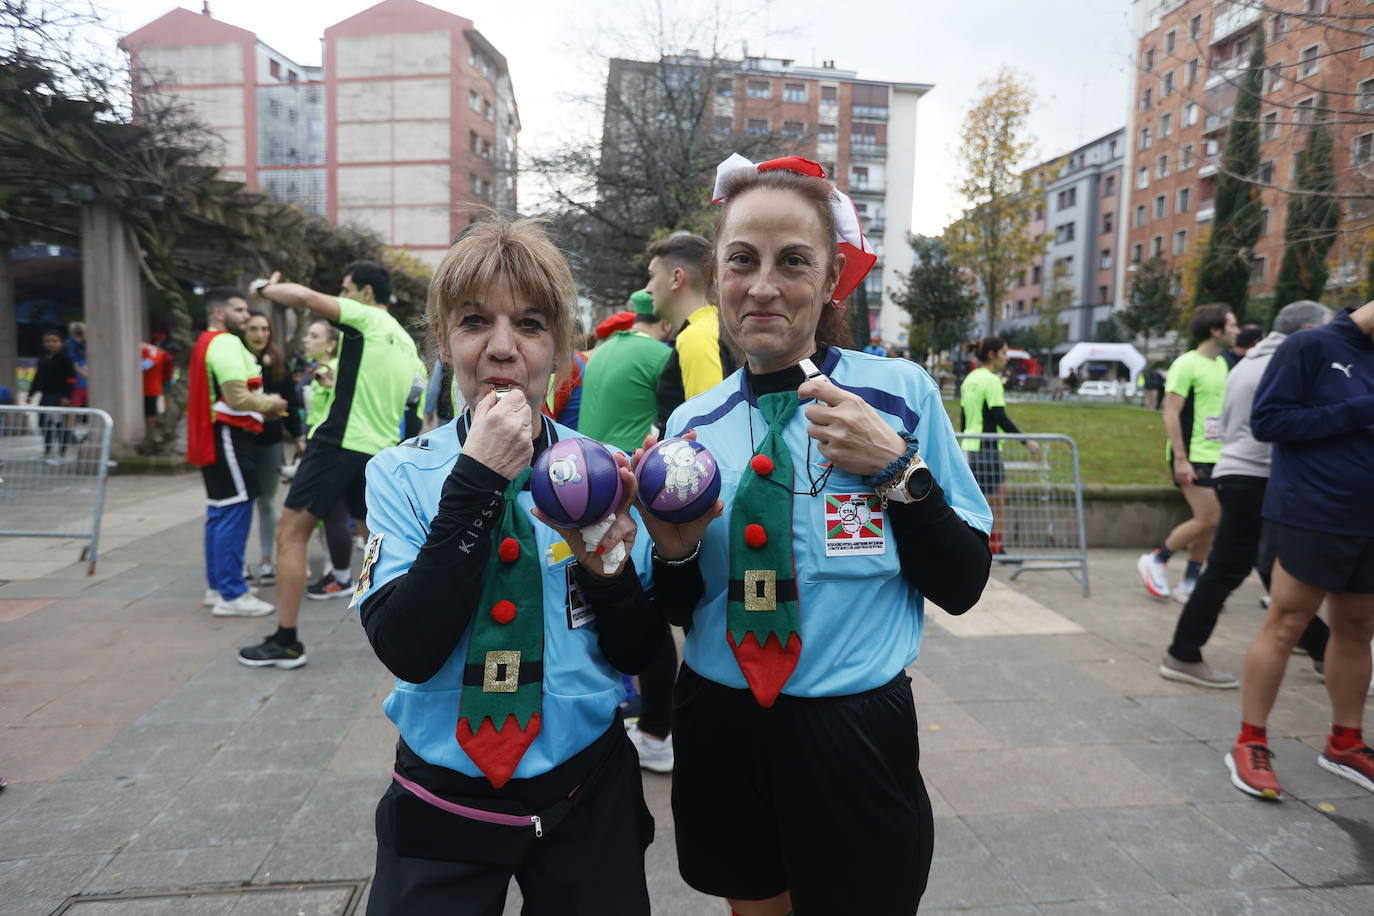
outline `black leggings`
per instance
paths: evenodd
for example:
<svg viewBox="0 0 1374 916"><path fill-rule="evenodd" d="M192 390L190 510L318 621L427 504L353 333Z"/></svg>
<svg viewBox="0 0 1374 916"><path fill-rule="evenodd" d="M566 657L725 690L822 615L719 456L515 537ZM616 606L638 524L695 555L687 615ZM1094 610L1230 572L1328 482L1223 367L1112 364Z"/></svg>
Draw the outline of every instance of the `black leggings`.
<svg viewBox="0 0 1374 916"><path fill-rule="evenodd" d="M1249 574L1256 562L1263 524L1262 511L1267 479L1236 475L1214 478L1214 485L1221 507L1221 516L1205 567L1180 615L1169 651L1170 655L1182 662L1201 662L1201 650L1212 634L1225 601ZM1298 642L1314 660L1323 661L1329 629L1319 617L1314 617ZM1260 575L1267 591L1270 581L1267 572L1261 571Z"/></svg>

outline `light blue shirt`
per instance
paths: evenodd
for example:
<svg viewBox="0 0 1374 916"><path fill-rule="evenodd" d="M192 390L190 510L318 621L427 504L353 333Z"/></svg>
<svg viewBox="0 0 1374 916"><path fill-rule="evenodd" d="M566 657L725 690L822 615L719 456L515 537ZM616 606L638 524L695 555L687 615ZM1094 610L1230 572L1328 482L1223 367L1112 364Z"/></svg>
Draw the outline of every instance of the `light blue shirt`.
<svg viewBox="0 0 1374 916"><path fill-rule="evenodd" d="M540 731L514 771L513 778L527 778L546 773L588 746L608 729L625 694L621 675L611 667L598 648L596 620L574 627L569 597L571 555L559 533L532 518L542 572L544 627L544 675ZM358 607L380 587L407 572L429 535L431 521L437 511L444 483L461 451L456 430L463 417L376 455L367 465L367 521L376 543L377 558L365 572ZM382 707L410 748L429 763L474 776L483 775L458 744L455 735L470 632L470 627L440 671L422 685L398 680ZM631 556L646 590L651 577L650 539L641 524ZM576 432L545 420L551 443L557 439L580 437ZM528 512L534 504L528 489L516 498L521 510Z"/></svg>
<svg viewBox="0 0 1374 916"><path fill-rule="evenodd" d="M918 657L923 629L923 596L901 573L896 547L883 518L883 552L838 552L843 545L830 538L833 555L827 555L828 531L833 535L838 517L826 498L873 493L862 477L835 468L819 496L793 495L792 540L800 609L802 648L799 662L782 693L802 697L851 695L883 685ZM679 435L691 428L714 456L721 473L725 514L709 526L700 554L705 593L696 610L684 653L685 662L703 677L739 689L747 685L726 639L726 609L729 572L729 520L740 477L768 428L746 387L743 369L718 385L681 405L668 420L668 435ZM993 517L959 446L935 382L915 363L831 348L822 370L837 386L859 394L894 430L917 438L920 452L955 512L975 529L990 532ZM806 433L805 403L783 430L795 466L792 491L806 491L825 474L825 460Z"/></svg>

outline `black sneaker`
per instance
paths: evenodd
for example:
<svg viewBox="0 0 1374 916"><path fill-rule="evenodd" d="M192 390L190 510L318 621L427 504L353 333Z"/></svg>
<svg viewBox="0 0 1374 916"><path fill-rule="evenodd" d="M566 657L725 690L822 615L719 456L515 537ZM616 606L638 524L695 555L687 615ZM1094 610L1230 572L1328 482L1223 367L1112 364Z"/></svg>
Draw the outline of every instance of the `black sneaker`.
<svg viewBox="0 0 1374 916"><path fill-rule="evenodd" d="M331 572L327 572L318 581L308 586L306 592L306 597L315 600L325 600L348 596L351 592L353 587L351 577L348 582L339 583Z"/></svg>
<svg viewBox="0 0 1374 916"><path fill-rule="evenodd" d="M298 641L290 645L280 645L270 635L261 644L244 648L239 651L238 659L242 664L253 667L275 667L285 669L293 669L306 665L307 659L303 643Z"/></svg>

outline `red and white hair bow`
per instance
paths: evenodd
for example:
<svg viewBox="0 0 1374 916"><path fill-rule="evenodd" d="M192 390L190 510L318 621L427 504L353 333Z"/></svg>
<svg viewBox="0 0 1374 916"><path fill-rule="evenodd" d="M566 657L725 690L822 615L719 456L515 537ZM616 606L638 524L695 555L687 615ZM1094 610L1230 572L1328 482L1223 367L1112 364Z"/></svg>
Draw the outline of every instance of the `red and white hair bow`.
<svg viewBox="0 0 1374 916"><path fill-rule="evenodd" d="M836 229L837 250L845 255L845 262L833 295L833 301L838 302L849 296L859 285L875 264L878 257L863 235L857 212L850 198L831 184L830 201ZM718 204L724 201L724 184L730 176L742 171L755 171L760 172L776 170L791 171L807 176L824 179L827 175L819 163L797 156L779 158L755 164L737 152L718 165L712 202Z"/></svg>

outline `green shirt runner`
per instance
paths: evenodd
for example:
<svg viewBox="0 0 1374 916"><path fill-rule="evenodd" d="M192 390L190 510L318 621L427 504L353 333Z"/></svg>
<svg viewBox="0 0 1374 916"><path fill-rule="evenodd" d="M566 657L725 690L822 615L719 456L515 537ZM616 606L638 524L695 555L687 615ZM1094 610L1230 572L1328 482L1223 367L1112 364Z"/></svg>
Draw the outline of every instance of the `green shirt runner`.
<svg viewBox="0 0 1374 916"><path fill-rule="evenodd" d="M998 375L983 367L979 367L970 372L962 383L960 401L962 416L962 432L970 434L994 434L998 432L991 415L992 408L1005 407L1004 386ZM985 443L979 439L962 439L961 444L964 450L972 452L980 451ZM989 447L1001 448L1001 441L989 443Z"/></svg>
<svg viewBox="0 0 1374 916"><path fill-rule="evenodd" d="M326 415L310 434L310 441L335 445L347 450L373 455L398 443L402 417L415 375L416 353L412 338L386 310L345 298L338 298L340 315L337 324L341 330L333 395Z"/></svg>
<svg viewBox="0 0 1374 916"><path fill-rule="evenodd" d="M1169 369L1165 391L1183 397L1185 402L1180 419L1184 442L1188 444L1188 460L1195 463L1213 464L1219 459L1222 447L1220 422L1224 401L1226 379L1229 371L1226 361L1220 356L1209 358L1191 349L1176 359ZM1166 458L1173 461L1172 443L1166 443Z"/></svg>
<svg viewBox="0 0 1374 916"><path fill-rule="evenodd" d="M593 351L583 374L583 389L578 431L591 438L604 442L629 453L641 445L657 416L656 386L672 351L670 347L639 331L618 331Z"/></svg>

